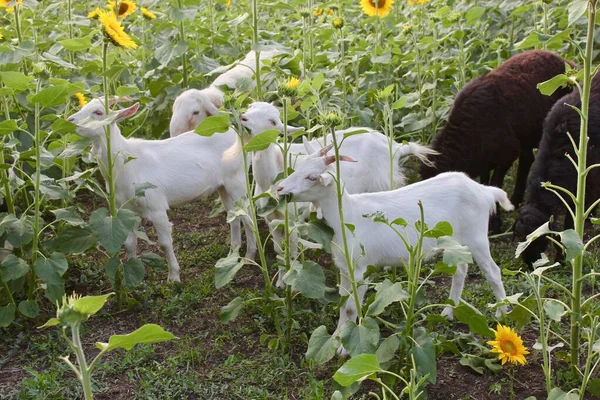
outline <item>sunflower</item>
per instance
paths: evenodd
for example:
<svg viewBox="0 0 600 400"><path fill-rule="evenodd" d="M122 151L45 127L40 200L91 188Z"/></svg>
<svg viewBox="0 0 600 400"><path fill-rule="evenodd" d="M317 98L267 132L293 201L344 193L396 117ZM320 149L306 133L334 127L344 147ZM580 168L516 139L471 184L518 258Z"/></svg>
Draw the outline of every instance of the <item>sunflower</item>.
<svg viewBox="0 0 600 400"><path fill-rule="evenodd" d="M232 1L230 0L226 0L225 6L228 8L231 6Z"/></svg>
<svg viewBox="0 0 600 400"><path fill-rule="evenodd" d="M11 7L6 6L13 0L0 0L0 6L6 8L6 12L10 13L14 12L14 6L9 6ZM17 4L22 4L22 0L15 0Z"/></svg>
<svg viewBox="0 0 600 400"><path fill-rule="evenodd" d="M334 13L335 13L333 9L327 9L326 11L325 9L325 14L329 16L334 15Z"/></svg>
<svg viewBox="0 0 600 400"><path fill-rule="evenodd" d="M322 15L324 10L321 8L315 8L313 11L313 15L317 17Z"/></svg>
<svg viewBox="0 0 600 400"><path fill-rule="evenodd" d="M299 84L300 83L299 79L295 77L291 77L288 81L280 84L278 88L278 91L281 96L293 97L297 95L298 94L298 90Z"/></svg>
<svg viewBox="0 0 600 400"><path fill-rule="evenodd" d="M112 11L100 11L98 18L101 23L102 23L105 33L114 45L129 49L134 49L138 47L138 46L124 30L123 26L121 24L117 19L115 15Z"/></svg>
<svg viewBox="0 0 600 400"><path fill-rule="evenodd" d="M3 38L3 36L0 32L0 40L4 39Z"/></svg>
<svg viewBox="0 0 600 400"><path fill-rule="evenodd" d="M344 20L340 18L335 18L332 22L333 27L337 29L341 29L344 25Z"/></svg>
<svg viewBox="0 0 600 400"><path fill-rule="evenodd" d="M86 105L88 103L83 94L78 92L79 93L75 93L75 97L76 97L79 103L80 107L82 107Z"/></svg>
<svg viewBox="0 0 600 400"><path fill-rule="evenodd" d="M118 0L118 18L124 18L131 14L135 11L137 7L135 3L131 1L127 0ZM114 10L117 0L111 0L107 5L108 9Z"/></svg>
<svg viewBox="0 0 600 400"><path fill-rule="evenodd" d="M100 11L101 11L100 8L96 8L96 9L88 13L87 18L90 19L98 19Z"/></svg>
<svg viewBox="0 0 600 400"><path fill-rule="evenodd" d="M148 20L152 20L156 18L156 15L147 9L143 7L141 7L141 11L144 18Z"/></svg>
<svg viewBox="0 0 600 400"><path fill-rule="evenodd" d="M493 347L491 350L492 353L498 353L498 357L501 361L502 366L508 361L509 363L525 365L526 361L525 355L530 353L524 345L521 338L512 328L498 324L497 326L497 330L494 330L496 340L487 342L487 344Z"/></svg>
<svg viewBox="0 0 600 400"><path fill-rule="evenodd" d="M408 4L412 6L416 5L417 4L425 4L432 0L408 0Z"/></svg>
<svg viewBox="0 0 600 400"><path fill-rule="evenodd" d="M376 15L382 18L388 15L391 11L392 7L394 3L394 0L361 0L360 5L366 15L370 16L374 16ZM423 0L417 0L420 1L425 1Z"/></svg>

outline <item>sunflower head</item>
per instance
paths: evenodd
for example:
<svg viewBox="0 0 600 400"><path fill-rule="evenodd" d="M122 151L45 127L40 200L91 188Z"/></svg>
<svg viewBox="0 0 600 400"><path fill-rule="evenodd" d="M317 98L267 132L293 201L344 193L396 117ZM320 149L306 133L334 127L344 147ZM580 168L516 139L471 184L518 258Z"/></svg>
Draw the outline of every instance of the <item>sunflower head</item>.
<svg viewBox="0 0 600 400"><path fill-rule="evenodd" d="M8 4L12 1L15 1L17 4L18 5L22 4L22 0L0 0L0 6L6 8L6 12L9 13L13 13L14 11L14 6L10 6L9 8Z"/></svg>
<svg viewBox="0 0 600 400"><path fill-rule="evenodd" d="M124 18L131 14L135 11L137 7L135 3L131 1L127 0L118 0L118 18ZM107 5L108 8L114 11L116 6L117 0L111 0Z"/></svg>
<svg viewBox="0 0 600 400"><path fill-rule="evenodd" d="M526 361L525 355L529 354L529 352L523 344L521 337L512 328L498 324L497 326L497 330L493 330L495 334L495 340L486 342L488 345L492 346L491 353L497 353L502 365L503 365L507 362L524 365Z"/></svg>
<svg viewBox="0 0 600 400"><path fill-rule="evenodd" d="M408 4L412 6L420 4L425 4L431 1L432 0L408 0Z"/></svg>
<svg viewBox="0 0 600 400"><path fill-rule="evenodd" d="M391 11L395 0L361 0L360 4L363 12L369 16L377 16L381 18L387 16Z"/></svg>
<svg viewBox="0 0 600 400"><path fill-rule="evenodd" d="M333 27L337 29L339 29L343 28L344 24L344 20L343 19L338 17L339 18L335 18L332 22Z"/></svg>
<svg viewBox="0 0 600 400"><path fill-rule="evenodd" d="M142 16L147 20L152 20L156 18L156 15L150 11L146 8L145 7L141 7Z"/></svg>
<svg viewBox="0 0 600 400"><path fill-rule="evenodd" d="M323 112L319 117L320 123L326 126L330 127L334 127L339 125L343 122L343 118L339 111L335 109L331 109L331 110Z"/></svg>
<svg viewBox="0 0 600 400"><path fill-rule="evenodd" d="M279 85L278 90L280 94L280 95L290 97L296 96L298 92L298 87L300 82L298 78L294 77L291 77L288 81L283 83Z"/></svg>
<svg viewBox="0 0 600 400"><path fill-rule="evenodd" d="M89 12L87 16L88 19L98 19L100 11L101 11L100 8L96 8L95 10Z"/></svg>
<svg viewBox="0 0 600 400"><path fill-rule="evenodd" d="M335 11L333 9L329 8L325 10L325 14L330 16L333 15L334 15Z"/></svg>
<svg viewBox="0 0 600 400"><path fill-rule="evenodd" d="M226 0L225 6L228 8L231 6L232 2L231 0Z"/></svg>
<svg viewBox="0 0 600 400"><path fill-rule="evenodd" d="M299 10L299 12L302 18L308 18L310 15L310 10L308 8L304 7Z"/></svg>
<svg viewBox="0 0 600 400"><path fill-rule="evenodd" d="M323 9L318 7L313 10L313 15L317 17L322 15L323 13Z"/></svg>
<svg viewBox="0 0 600 400"><path fill-rule="evenodd" d="M136 49L138 46L124 30L123 26L121 24L117 19L115 14L111 11L100 11L98 18L102 24L105 34L114 45L120 47L127 49Z"/></svg>
<svg viewBox="0 0 600 400"><path fill-rule="evenodd" d="M79 93L75 93L75 96L78 101L78 102L80 106L81 107L85 106L88 103L85 97L82 93L78 92Z"/></svg>

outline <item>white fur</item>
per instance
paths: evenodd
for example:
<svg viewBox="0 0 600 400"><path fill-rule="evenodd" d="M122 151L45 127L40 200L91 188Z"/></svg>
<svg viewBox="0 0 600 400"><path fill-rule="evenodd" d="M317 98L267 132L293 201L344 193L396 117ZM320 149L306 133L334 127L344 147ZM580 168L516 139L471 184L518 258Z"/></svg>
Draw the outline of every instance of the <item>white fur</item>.
<svg viewBox="0 0 600 400"><path fill-rule="evenodd" d="M232 210L234 201L246 196L244 171L240 157L226 162L222 161L222 153L236 141L237 133L232 130L206 138L191 132L173 138L162 140L149 140L126 138L121 135L117 122L133 115L139 106L136 102L134 106L119 111L119 117L110 125L111 139L111 151L115 165L113 171L116 181L116 200L118 208L134 196L134 185L149 182L157 187L147 190L145 195L127 203L126 207L134 211L142 217L151 220L157 232L160 245L166 255L169 268L169 280L180 281L179 266L173 250L171 224L166 213L171 207L191 202L218 192L224 207L228 210ZM86 122L105 119L104 106L102 101L95 99L67 119L77 125L77 133L83 136L93 138L92 151L98 158L103 176L107 177L107 148L106 137L102 126L94 128L86 127ZM247 236L247 257L253 258L256 248L256 244L248 217L242 217ZM241 232L239 219L231 222L231 247L241 246ZM125 244L128 256L135 257L136 251L136 236L131 234ZM125 163L128 156L135 159Z"/></svg>
<svg viewBox="0 0 600 400"><path fill-rule="evenodd" d="M215 80L209 87L201 90L193 89L186 90L177 97L173 105L173 114L170 123L170 136L174 137L185 132L193 130L206 118L217 113L218 109L223 105L224 97L224 92L218 87L227 85L230 89L235 89L239 80L246 79L251 79L256 68L256 51L250 51L244 58L232 68L219 76ZM272 50L265 50L260 52L261 66L263 60L268 60L281 53L277 48Z"/></svg>
<svg viewBox="0 0 600 400"><path fill-rule="evenodd" d="M408 252L398 236L385 224L375 222L362 216L382 211L389 221L401 217L411 224L420 219L418 201L422 201L426 224L432 228L438 221L447 221L452 225L454 238L460 243L469 248L475 261L480 267L499 301L505 297L500 270L491 257L487 235L489 215L495 211L497 201L506 211L514 208L503 190L494 187L484 186L472 180L462 173L453 172L441 174L430 179L392 191L361 194L350 194L345 190L342 199L345 223L355 225L354 234L347 230L349 250L354 261L356 282L361 282L368 265L382 266L399 265L408 259ZM280 183L278 190L279 195L292 194L292 201L310 201L322 209L323 216L334 230L333 259L341 274L340 295L350 295L352 290L348 275L348 269L342 252L343 246L337 196L332 174L333 170L324 156L312 155L296 166L296 171ZM460 264L453 278L450 295L455 304L459 303L467 271L467 264ZM350 297L341 309L337 332L347 320L356 320L357 314L354 302ZM430 250L437 244L435 240L426 238L423 243L424 252ZM413 229L407 229L409 240L413 245L418 237ZM368 286L362 284L358 293L361 303ZM447 307L442 314L452 318L452 307ZM365 254L361 256L361 244Z"/></svg>

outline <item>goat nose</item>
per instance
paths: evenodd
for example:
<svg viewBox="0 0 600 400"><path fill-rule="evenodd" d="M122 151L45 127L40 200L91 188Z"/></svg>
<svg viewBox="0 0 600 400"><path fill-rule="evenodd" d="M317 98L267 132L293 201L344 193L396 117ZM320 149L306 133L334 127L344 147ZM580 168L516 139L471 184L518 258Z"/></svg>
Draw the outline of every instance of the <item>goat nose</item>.
<svg viewBox="0 0 600 400"><path fill-rule="evenodd" d="M248 120L248 118L244 115L243 114L240 118L241 121L247 122Z"/></svg>
<svg viewBox="0 0 600 400"><path fill-rule="evenodd" d="M74 122L75 118L71 116L72 117L67 118L67 121L70 122Z"/></svg>
<svg viewBox="0 0 600 400"><path fill-rule="evenodd" d="M283 186L277 186L276 188L277 192L279 192L283 190L284 189Z"/></svg>

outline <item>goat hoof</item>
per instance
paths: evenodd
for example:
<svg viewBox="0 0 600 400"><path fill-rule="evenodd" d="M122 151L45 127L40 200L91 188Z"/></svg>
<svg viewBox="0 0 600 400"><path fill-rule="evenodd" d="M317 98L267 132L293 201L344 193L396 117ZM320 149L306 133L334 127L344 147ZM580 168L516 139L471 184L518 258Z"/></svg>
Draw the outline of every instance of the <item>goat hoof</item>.
<svg viewBox="0 0 600 400"><path fill-rule="evenodd" d="M169 274L168 279L169 282L175 282L180 283L181 281L179 273L175 274Z"/></svg>
<svg viewBox="0 0 600 400"><path fill-rule="evenodd" d="M450 321L454 320L453 319L453 308L449 306L447 308L446 306L440 315L446 318Z"/></svg>

